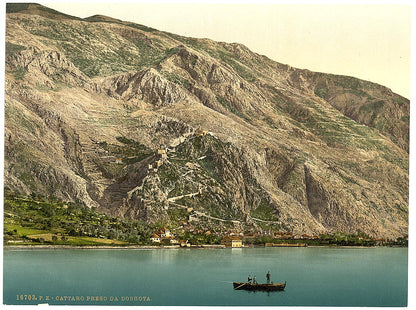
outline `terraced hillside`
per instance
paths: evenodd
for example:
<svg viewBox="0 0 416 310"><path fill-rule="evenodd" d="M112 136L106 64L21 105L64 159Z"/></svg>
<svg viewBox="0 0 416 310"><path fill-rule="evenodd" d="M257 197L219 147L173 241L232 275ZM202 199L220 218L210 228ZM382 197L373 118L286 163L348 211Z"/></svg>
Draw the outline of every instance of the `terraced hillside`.
<svg viewBox="0 0 416 310"><path fill-rule="evenodd" d="M185 222L220 231L235 229L290 231L298 235L336 232L363 233L376 237L397 238L408 234L408 189L409 101L383 86L351 77L324 74L293 68L252 52L241 44L189 38L99 15L83 19L67 16L38 4L7 4L5 107L5 186L16 192L26 194L35 193L81 203L114 216L144 220L150 223L166 223L172 226Z"/></svg>

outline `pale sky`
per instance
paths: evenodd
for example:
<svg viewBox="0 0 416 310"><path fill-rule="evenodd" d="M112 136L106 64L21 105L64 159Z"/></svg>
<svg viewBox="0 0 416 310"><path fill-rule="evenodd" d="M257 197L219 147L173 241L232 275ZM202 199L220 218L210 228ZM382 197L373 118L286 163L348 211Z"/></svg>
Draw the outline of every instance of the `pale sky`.
<svg viewBox="0 0 416 310"><path fill-rule="evenodd" d="M42 2L42 4L62 12L82 18L98 14L133 22L181 35L200 38L208 38L218 41L242 43L253 51L267 56L275 61L299 68L328 73L349 75L381 84L410 99L410 54L411 6L379 4L359 5L277 4L267 3L259 4L237 3L222 4L192 3L147 3L133 2L118 4L97 1L84 3L70 2Z"/></svg>

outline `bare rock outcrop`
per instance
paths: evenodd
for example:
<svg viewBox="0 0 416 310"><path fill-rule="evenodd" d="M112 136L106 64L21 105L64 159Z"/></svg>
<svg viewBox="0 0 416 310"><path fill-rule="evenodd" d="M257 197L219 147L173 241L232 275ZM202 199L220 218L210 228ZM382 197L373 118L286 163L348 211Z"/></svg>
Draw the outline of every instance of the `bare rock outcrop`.
<svg viewBox="0 0 416 310"><path fill-rule="evenodd" d="M49 88L55 88L58 82L73 86L84 86L87 81L87 77L71 62L60 52L55 50L41 50L36 47L29 47L29 48L14 54L6 58L6 68L11 71L18 70L25 70L29 80L31 79L35 80L38 86L45 86Z"/></svg>

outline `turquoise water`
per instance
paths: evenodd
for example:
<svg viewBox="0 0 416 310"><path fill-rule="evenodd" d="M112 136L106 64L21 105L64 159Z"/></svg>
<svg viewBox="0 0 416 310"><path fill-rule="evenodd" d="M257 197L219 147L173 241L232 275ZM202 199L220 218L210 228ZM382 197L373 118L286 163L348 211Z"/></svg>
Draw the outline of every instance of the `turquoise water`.
<svg viewBox="0 0 416 310"><path fill-rule="evenodd" d="M81 305L210 305L235 306L248 305L289 306L407 306L407 249L400 248L258 248L236 249L193 249L137 250L125 249L103 250L4 250L4 304L35 304L39 303ZM269 269L274 283L287 281L285 292L262 292L234 291L231 281L245 281L248 275L255 275L259 283L265 282L265 275Z"/></svg>

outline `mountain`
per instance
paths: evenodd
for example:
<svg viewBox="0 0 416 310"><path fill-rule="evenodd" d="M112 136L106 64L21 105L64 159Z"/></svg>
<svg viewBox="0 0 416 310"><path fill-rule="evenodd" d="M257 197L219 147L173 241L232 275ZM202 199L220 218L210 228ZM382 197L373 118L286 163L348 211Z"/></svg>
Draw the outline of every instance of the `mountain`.
<svg viewBox="0 0 416 310"><path fill-rule="evenodd" d="M300 70L255 53L240 44L185 37L100 15L82 19L63 14L37 4L7 4L6 29L5 116L5 187L23 194L35 193L80 203L110 215L175 226L183 222L219 233L234 229L242 231L269 230L311 235L331 232L364 233L374 237L394 238L408 234L408 201L409 101L383 86L351 77Z"/></svg>

